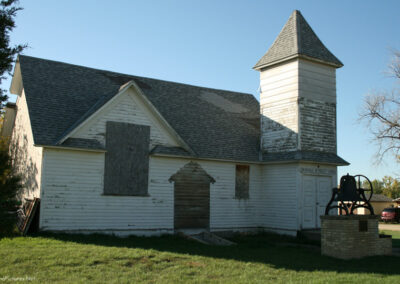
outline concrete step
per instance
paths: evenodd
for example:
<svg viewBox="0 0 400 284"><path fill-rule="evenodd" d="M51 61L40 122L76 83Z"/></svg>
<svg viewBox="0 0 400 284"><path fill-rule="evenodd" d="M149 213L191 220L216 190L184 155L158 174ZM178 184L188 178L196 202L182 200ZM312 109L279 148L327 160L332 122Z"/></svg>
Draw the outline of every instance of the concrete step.
<svg viewBox="0 0 400 284"><path fill-rule="evenodd" d="M212 245L224 246L228 246L235 245L235 243L221 237L220 237L213 233L204 231L200 233L196 234L188 235L185 236L189 239L194 240L203 244Z"/></svg>

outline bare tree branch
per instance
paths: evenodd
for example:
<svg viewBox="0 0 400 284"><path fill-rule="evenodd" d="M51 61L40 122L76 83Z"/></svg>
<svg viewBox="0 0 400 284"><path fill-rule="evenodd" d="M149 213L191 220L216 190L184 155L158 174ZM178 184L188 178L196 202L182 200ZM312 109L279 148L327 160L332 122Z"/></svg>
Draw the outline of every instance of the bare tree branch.
<svg viewBox="0 0 400 284"><path fill-rule="evenodd" d="M378 146L378 151L376 155L377 163L381 162L385 155L394 155L400 163L400 93L400 89L394 88L391 92L383 91L377 91L367 94L364 100L363 108L359 115L359 122L364 122L372 134L374 140ZM392 50L393 56L391 63L389 65L389 74L393 77L400 83L400 51Z"/></svg>

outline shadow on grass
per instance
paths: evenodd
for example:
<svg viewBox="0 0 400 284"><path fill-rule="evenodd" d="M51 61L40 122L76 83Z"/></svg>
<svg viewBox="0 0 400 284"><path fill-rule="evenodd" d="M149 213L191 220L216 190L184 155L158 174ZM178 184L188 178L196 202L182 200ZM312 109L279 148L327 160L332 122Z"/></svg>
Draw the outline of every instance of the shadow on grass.
<svg viewBox="0 0 400 284"><path fill-rule="evenodd" d="M279 269L288 269L298 271L319 271L349 273L374 273L390 275L400 275L400 257L388 256L370 257L358 260L340 260L320 255L320 251L318 246L305 245L305 240L272 234L263 234L252 236L248 236L238 235L230 239L238 244L230 247L208 246L176 236L150 237L134 237L122 238L104 235L91 235L40 233L32 237L41 237L80 244L87 244L111 247L150 249L158 251L201 256L247 262L253 262L266 264Z"/></svg>
<svg viewBox="0 0 400 284"><path fill-rule="evenodd" d="M392 242L393 248L400 248L400 231L382 230L380 230L380 233L393 236L392 237Z"/></svg>
<svg viewBox="0 0 400 284"><path fill-rule="evenodd" d="M400 239L392 239L393 247L396 248L400 248Z"/></svg>

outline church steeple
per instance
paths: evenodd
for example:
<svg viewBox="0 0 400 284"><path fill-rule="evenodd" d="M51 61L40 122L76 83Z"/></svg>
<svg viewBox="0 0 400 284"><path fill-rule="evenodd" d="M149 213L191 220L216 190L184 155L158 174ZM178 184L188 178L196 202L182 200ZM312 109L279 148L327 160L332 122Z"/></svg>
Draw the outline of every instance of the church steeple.
<svg viewBox="0 0 400 284"><path fill-rule="evenodd" d="M317 36L299 11L295 10L290 17L274 42L267 52L257 63L253 68L257 70L295 58L302 58L332 66L336 68L339 68L343 66L340 60L335 57L325 46Z"/></svg>
<svg viewBox="0 0 400 284"><path fill-rule="evenodd" d="M294 11L269 50L259 61L254 68L260 72L260 82L261 148L263 152L317 151L336 154L337 149L336 144L336 69L344 65L323 45L299 11Z"/></svg>

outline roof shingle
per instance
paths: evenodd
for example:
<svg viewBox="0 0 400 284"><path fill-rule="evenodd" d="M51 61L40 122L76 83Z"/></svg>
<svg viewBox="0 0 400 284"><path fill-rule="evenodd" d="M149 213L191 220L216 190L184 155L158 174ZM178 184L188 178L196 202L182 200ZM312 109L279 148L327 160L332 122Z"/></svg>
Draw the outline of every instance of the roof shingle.
<svg viewBox="0 0 400 284"><path fill-rule="evenodd" d="M382 194L373 194L371 200L369 201L374 202L393 202L393 199L389 197ZM365 196L368 198L369 198L369 195Z"/></svg>
<svg viewBox="0 0 400 284"><path fill-rule="evenodd" d="M259 104L253 95L228 91L206 88L171 82L122 74L26 56L19 56L19 60L35 143L39 145L55 145L63 137L118 93L121 86L132 80L140 87L144 94L179 135L194 151L199 157L210 158L244 160L253 161L258 160L259 140Z"/></svg>
<svg viewBox="0 0 400 284"><path fill-rule="evenodd" d="M299 11L295 10L290 17L274 42L267 52L257 63L253 68L257 70L297 56L299 57L303 56L332 65L338 68L343 66L342 62L335 57L325 46L317 36L310 26Z"/></svg>
<svg viewBox="0 0 400 284"><path fill-rule="evenodd" d="M19 56L22 77L31 123L35 145L58 146L57 142L81 123L119 92L120 87L132 80L137 84L147 98L183 140L193 150L196 157L214 159L257 162L285 161L289 160L298 161L305 160L310 161L343 164L348 164L334 153L315 153L297 152L264 154L263 160L260 155L260 125L259 102L250 94L240 93L201 87L123 74L26 56ZM63 146L92 149L103 149L96 141L70 138L59 146ZM168 148L159 146L153 149L153 154L162 154L184 156L193 156L181 148Z"/></svg>
<svg viewBox="0 0 400 284"><path fill-rule="evenodd" d="M342 165L348 165L349 163L344 160L337 155L333 153L328 153L316 151L290 151L292 152L287 152L267 153L263 154L263 161L266 162L290 161L308 161L313 162L317 161L323 163Z"/></svg>

